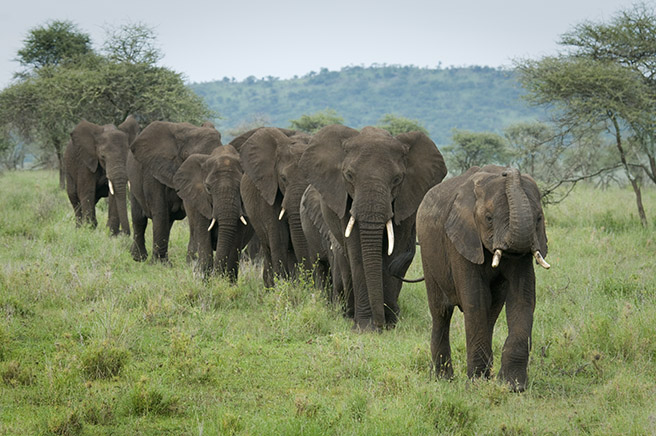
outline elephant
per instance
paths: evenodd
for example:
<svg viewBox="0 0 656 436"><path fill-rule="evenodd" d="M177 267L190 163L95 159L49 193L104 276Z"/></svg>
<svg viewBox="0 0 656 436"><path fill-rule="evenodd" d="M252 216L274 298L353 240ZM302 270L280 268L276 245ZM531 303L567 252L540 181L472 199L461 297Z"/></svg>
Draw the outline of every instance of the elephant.
<svg viewBox="0 0 656 436"><path fill-rule="evenodd" d="M116 235L121 232L129 236L130 230L127 208L127 179L126 164L129 145L138 133L139 127L134 117L130 115L117 127L111 124L102 126L83 120L78 123L70 134L71 138L64 155L67 194L75 212L77 227L85 222L96 228L97 224L95 205L101 197L108 197L109 208L107 225L112 235Z"/></svg>
<svg viewBox="0 0 656 436"><path fill-rule="evenodd" d="M186 216L183 201L176 192L173 180L176 173L184 161L193 154L202 154L209 155L215 148L222 146L220 133L213 127L200 127L187 123L156 121L149 124L131 144L127 168L131 190L130 195L133 229L133 243L130 250L135 261L144 261L148 255L145 245L145 232L149 217L153 223L152 259L168 263L168 244L171 228L175 220L183 220ZM188 253L193 248L188 247Z"/></svg>
<svg viewBox="0 0 656 436"><path fill-rule="evenodd" d="M343 125L331 125L323 128L314 134L299 163L309 181L321 195L321 209L329 229L347 256L354 297L354 328L362 330L379 330L396 325L399 314L398 298L402 283L395 275L403 275L408 268L415 252L415 216L418 205L426 192L443 179L447 172L443 157L432 140L422 132L410 132L393 136L384 130L369 126L359 131ZM389 266L400 257L406 259L394 276Z"/></svg>
<svg viewBox="0 0 656 436"><path fill-rule="evenodd" d="M260 242L260 249L264 257L263 280L266 287L274 287L274 276L293 277L297 264L302 264L310 270L309 257L299 215L300 201L308 183L298 167L298 162L309 141L309 135L292 131L270 127L264 127L255 130L240 146L240 156L244 173L240 189L246 212L252 222L255 232Z"/></svg>
<svg viewBox="0 0 656 436"><path fill-rule="evenodd" d="M417 231L430 311L432 316L431 352L437 377L453 378L449 337L450 322L455 306L464 313L467 357L467 373L469 377L489 377L493 361L492 344L493 328L505 303L508 328L508 336L503 347L499 377L517 391L524 391L527 381L527 369L535 304L535 276L532 260L546 268L547 240L538 187L530 176L521 174L515 169L490 165L482 167L473 167L461 175L451 178L430 190L424 198L417 212Z"/></svg>
<svg viewBox="0 0 656 436"><path fill-rule="evenodd" d="M239 255L253 233L253 229L244 216L240 193L240 184L243 174L237 150L232 145L225 145L214 149L210 155L193 154L185 160L175 174L173 180L178 196L182 198L190 229L190 257L197 257L197 269L204 277L214 270L226 276L234 283L238 277ZM213 249L217 253L213 261Z"/></svg>
<svg viewBox="0 0 656 436"><path fill-rule="evenodd" d="M313 185L308 185L301 199L300 210L301 224L306 238L310 262L313 266L313 275L314 281L318 288L325 290L331 303L342 306L349 317L353 317L353 299L352 286L348 272L348 261L342 248L330 231L321 211L321 196Z"/></svg>

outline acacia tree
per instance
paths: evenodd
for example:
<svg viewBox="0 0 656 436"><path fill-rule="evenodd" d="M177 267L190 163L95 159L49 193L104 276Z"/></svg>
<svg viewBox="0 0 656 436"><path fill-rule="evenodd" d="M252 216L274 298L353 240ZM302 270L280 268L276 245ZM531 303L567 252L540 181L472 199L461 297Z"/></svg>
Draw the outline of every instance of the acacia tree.
<svg viewBox="0 0 656 436"><path fill-rule="evenodd" d="M428 132L418 121L409 119L401 116L397 116L393 114L386 114L379 120L378 127L379 127L387 131L394 136L403 133L414 131L420 131L428 136Z"/></svg>
<svg viewBox="0 0 656 436"><path fill-rule="evenodd" d="M298 119L290 120L290 128L304 132L314 134L323 127L334 124L342 124L344 121L342 117L338 115L334 109L325 109L325 110L317 112L311 115L303 115Z"/></svg>
<svg viewBox="0 0 656 436"><path fill-rule="evenodd" d="M562 37L560 44L568 48L563 54L536 60L517 60L515 66L521 82L529 92L527 97L533 104L551 106L559 124L565 128L574 128L582 126L603 127L612 135L619 162L635 193L638 212L642 225L646 227L648 223L642 201L640 172L646 174L655 182L656 161L654 157L656 116L654 112L656 105L656 15L643 4L620 13L607 24L583 23Z"/></svg>
<svg viewBox="0 0 656 436"><path fill-rule="evenodd" d="M507 164L510 158L506 140L499 135L491 132L476 132L454 129L451 144L445 146L442 150L448 163L449 170L459 173L463 173L472 166L482 166L488 164Z"/></svg>

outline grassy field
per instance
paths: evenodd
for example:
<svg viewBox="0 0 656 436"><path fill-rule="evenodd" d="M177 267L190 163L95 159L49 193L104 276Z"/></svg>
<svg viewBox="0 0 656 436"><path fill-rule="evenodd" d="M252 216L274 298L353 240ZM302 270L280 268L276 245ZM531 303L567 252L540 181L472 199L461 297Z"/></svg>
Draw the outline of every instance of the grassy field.
<svg viewBox="0 0 656 436"><path fill-rule="evenodd" d="M186 262L187 222L175 223L170 247L171 267L134 262L129 255L130 238L107 236L105 202L101 203L98 229L75 229L72 209L53 172L8 172L0 177L0 435L56 434L61 435L260 435L264 434L343 435L379 434L394 435L655 434L656 422L656 189L647 190L644 199L652 227L640 229L631 190L616 188L601 192L581 186L564 203L546 209L550 270L537 270L537 303L527 392L516 395L494 380L466 380L463 314L455 313L452 334L455 380L448 382L432 379L429 350L430 318L423 284L405 285L400 298L402 317L396 329L379 334L358 334L307 282L279 284L274 290L263 290L258 267L246 264L236 287L216 277L204 283L195 278ZM495 362L499 362L507 327L502 313L494 338ZM410 275L422 275L417 258Z"/></svg>

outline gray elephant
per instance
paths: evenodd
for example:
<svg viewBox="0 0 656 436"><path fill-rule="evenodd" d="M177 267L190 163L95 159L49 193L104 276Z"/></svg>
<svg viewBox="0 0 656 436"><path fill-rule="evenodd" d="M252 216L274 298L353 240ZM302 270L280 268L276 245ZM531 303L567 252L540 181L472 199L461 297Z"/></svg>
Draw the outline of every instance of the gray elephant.
<svg viewBox="0 0 656 436"><path fill-rule="evenodd" d="M253 132L240 146L240 155L244 174L240 188L245 209L251 221L259 241L264 260L263 278L265 286L273 287L275 276L292 277L297 264L303 263L309 270L311 266L308 260L307 247L299 215L300 201L308 183L298 166L298 162L309 141L309 135L271 127L263 127Z"/></svg>
<svg viewBox="0 0 656 436"><path fill-rule="evenodd" d="M240 185L243 174L237 149L230 145L225 145L214 149L210 155L193 154L184 161L173 178L177 193L183 201L190 229L190 257L197 257L197 270L205 276L214 270L234 281L238 279L239 255L253 234L252 227L245 218L240 193ZM213 249L217 253L213 257Z"/></svg>
<svg viewBox="0 0 656 436"><path fill-rule="evenodd" d="M322 211L326 222L348 259L354 296L354 325L360 329L381 329L395 324L399 315L398 298L402 283L395 275L404 275L415 253L415 216L418 205L426 192L446 176L446 165L435 144L425 134L418 132L405 133L394 137L382 129L366 127L360 131L341 125L326 126L314 135L300 162L308 180L321 195ZM389 267L401 257L404 261L394 274Z"/></svg>
<svg viewBox="0 0 656 436"><path fill-rule="evenodd" d="M130 231L127 209L127 179L126 164L129 145L138 133L139 127L134 117L128 116L124 122L117 127L111 124L101 126L84 120L77 124L71 133L71 138L64 155L67 194L75 212L77 227L85 222L97 227L95 205L101 197L108 197L109 207L107 226L113 236L120 232L129 235Z"/></svg>
<svg viewBox="0 0 656 436"><path fill-rule="evenodd" d="M353 317L353 298L351 278L349 272L348 260L341 246L329 229L321 210L321 196L314 186L309 185L301 198L300 210L301 222L306 239L310 261L313 267L313 279L318 288L325 290L330 301L334 304L343 307L347 316Z"/></svg>
<svg viewBox="0 0 656 436"><path fill-rule="evenodd" d="M175 191L174 176L184 161L193 154L209 154L217 147L222 146L220 133L213 127L200 127L187 123L179 123L156 121L148 125L134 141L131 145L128 157L128 176L131 188L130 194L133 230L133 243L131 249L132 258L139 262L145 260L148 255L145 245L145 232L149 217L153 223L153 259L168 262L168 244L171 228L174 221L184 219L186 215L182 200Z"/></svg>
<svg viewBox="0 0 656 436"><path fill-rule="evenodd" d="M547 238L538 187L529 176L522 175L515 169L492 166L472 168L460 176L454 177L431 189L422 201L417 214L417 230L430 309L433 321L431 344L432 357L438 377L451 378L453 374L449 338L450 322L455 306L464 313L467 354L467 373L469 377L489 376L493 361L492 348L493 327L505 303L508 328L508 336L503 347L499 377L511 384L513 389L520 391L525 390L535 302L535 276L532 262L534 258L542 267L549 268L544 258L547 254Z"/></svg>

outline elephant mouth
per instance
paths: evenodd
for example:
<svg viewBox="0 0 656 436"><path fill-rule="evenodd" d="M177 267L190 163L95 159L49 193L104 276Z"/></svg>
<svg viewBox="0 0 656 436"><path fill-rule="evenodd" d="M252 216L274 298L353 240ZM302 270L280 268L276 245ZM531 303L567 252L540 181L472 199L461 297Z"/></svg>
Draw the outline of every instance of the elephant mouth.
<svg viewBox="0 0 656 436"><path fill-rule="evenodd" d="M492 263L491 264L492 268L497 268L501 261L502 257L506 258L517 259L525 256L529 253L517 253L510 251L505 251L499 248L494 250L493 255ZM552 266L546 262L539 250L534 250L532 254L536 261L536 263L545 269L548 269Z"/></svg>
<svg viewBox="0 0 656 436"><path fill-rule="evenodd" d="M385 225L388 242L388 248L387 252L388 256L392 254L394 247L394 242L395 240L392 219L389 219ZM345 238L349 238L356 221L355 216L351 215L344 233Z"/></svg>

